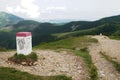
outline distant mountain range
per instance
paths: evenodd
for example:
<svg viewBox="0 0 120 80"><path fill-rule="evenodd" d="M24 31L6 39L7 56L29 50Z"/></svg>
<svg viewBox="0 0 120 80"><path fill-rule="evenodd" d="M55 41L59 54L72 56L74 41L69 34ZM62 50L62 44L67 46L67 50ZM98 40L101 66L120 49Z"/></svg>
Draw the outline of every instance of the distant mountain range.
<svg viewBox="0 0 120 80"><path fill-rule="evenodd" d="M63 19L59 20L48 20L47 22L60 24L67 23L72 21L74 20L66 19L61 20Z"/></svg>
<svg viewBox="0 0 120 80"><path fill-rule="evenodd" d="M10 26L17 23L18 22L23 20L25 20L21 18L11 14L4 12L0 12L0 27L3 27Z"/></svg>
<svg viewBox="0 0 120 80"><path fill-rule="evenodd" d="M61 40L62 38L66 38L72 36L90 35L94 35L102 33L106 35L120 36L120 15L116 16L109 17L103 18L99 20L95 21L72 21L67 23L61 24L47 23L43 23L32 20L25 20L22 18L15 16L15 15L3 12L0 12L0 47L11 48L15 48L15 36L16 32L23 31L28 31L32 32L33 36L33 45L37 45L42 42L46 42L50 41L59 40L56 36L52 36L55 34L62 34Z"/></svg>

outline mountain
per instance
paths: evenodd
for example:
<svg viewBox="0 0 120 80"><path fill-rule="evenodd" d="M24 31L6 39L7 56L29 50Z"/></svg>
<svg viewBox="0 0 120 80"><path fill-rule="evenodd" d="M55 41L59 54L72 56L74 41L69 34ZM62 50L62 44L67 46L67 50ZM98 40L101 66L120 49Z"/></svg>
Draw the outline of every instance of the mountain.
<svg viewBox="0 0 120 80"><path fill-rule="evenodd" d="M65 38L77 36L88 35L94 35L102 33L105 35L111 36L120 36L120 15L116 16L109 17L103 18L99 20L95 21L74 21L66 23L59 25L61 24L47 23L42 23L32 20L23 20L23 19L18 17L11 14L6 13L2 12L2 14L0 14L0 18L2 16L1 20L2 20L0 25L5 25L0 27L3 27L1 28L0 29L0 48L3 47L3 48L14 49L15 47L15 36L17 32L22 31L28 31L32 32L33 46L35 46L39 44L44 42L48 42L58 40ZM10 19L10 14L13 17L11 18ZM9 25L11 26L9 27L5 27ZM12 22L10 24L10 21L14 21ZM8 19L9 17L9 20L6 19Z"/></svg>
<svg viewBox="0 0 120 80"><path fill-rule="evenodd" d="M18 22L23 20L25 19L23 19L12 14L11 14L4 12L0 12L0 27L3 27L10 26L17 23Z"/></svg>
<svg viewBox="0 0 120 80"><path fill-rule="evenodd" d="M64 37L69 36L74 36L89 35L97 35L101 33L103 33L105 35L120 36L120 15L116 15L118 16L114 16L103 18L99 20L90 22L91 21L74 21L66 24L62 26L63 27L64 26L63 31Z"/></svg>
<svg viewBox="0 0 120 80"><path fill-rule="evenodd" d="M50 23L62 24L67 23L75 20L66 19L62 19L64 20L52 20L46 21Z"/></svg>
<svg viewBox="0 0 120 80"><path fill-rule="evenodd" d="M13 25L13 30L16 31L31 31L35 28L41 23L33 20L23 20L21 21L20 21L16 24Z"/></svg>
<svg viewBox="0 0 120 80"><path fill-rule="evenodd" d="M61 35L61 34L57 34L57 36L61 36L62 38L64 38L72 36L76 36L89 35L99 35L101 33L105 35L112 36L120 36L120 15L116 15L118 16L113 16L100 19L100 20L89 22L81 21L77 21L76 23L76 21L68 23L62 26L64 26L69 27L65 29L67 30L68 29L70 30L63 32L65 33L62 33L62 37ZM74 25L78 27L73 30L75 31L71 31L70 27L71 29L72 27L70 26L73 26Z"/></svg>

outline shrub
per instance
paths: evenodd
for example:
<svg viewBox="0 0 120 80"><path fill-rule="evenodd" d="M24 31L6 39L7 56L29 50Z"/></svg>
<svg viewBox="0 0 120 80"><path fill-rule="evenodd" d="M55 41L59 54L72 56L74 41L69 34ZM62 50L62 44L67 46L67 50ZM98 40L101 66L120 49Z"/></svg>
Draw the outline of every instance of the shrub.
<svg viewBox="0 0 120 80"><path fill-rule="evenodd" d="M26 59L26 56L22 54L18 54L16 53L12 58L18 59L21 60Z"/></svg>
<svg viewBox="0 0 120 80"><path fill-rule="evenodd" d="M10 60L8 61L15 63L25 65L31 66L29 65L34 65L34 62L37 61L38 57L36 53L32 52L32 53L28 55L18 54L17 53L11 57L7 59Z"/></svg>
<svg viewBox="0 0 120 80"><path fill-rule="evenodd" d="M85 47L81 49L80 50L80 51L87 52L89 50L87 49L89 48Z"/></svg>
<svg viewBox="0 0 120 80"><path fill-rule="evenodd" d="M35 61L37 61L38 57L35 52L33 52L27 56L29 58Z"/></svg>

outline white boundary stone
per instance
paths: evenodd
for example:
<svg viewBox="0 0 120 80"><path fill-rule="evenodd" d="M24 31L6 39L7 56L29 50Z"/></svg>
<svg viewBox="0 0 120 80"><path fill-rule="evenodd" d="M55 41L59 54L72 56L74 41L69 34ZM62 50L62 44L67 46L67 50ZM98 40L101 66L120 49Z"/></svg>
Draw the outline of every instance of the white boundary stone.
<svg viewBox="0 0 120 80"><path fill-rule="evenodd" d="M17 50L17 54L22 54L27 55L31 53L32 51L32 37L31 32L18 32L16 35L16 42Z"/></svg>

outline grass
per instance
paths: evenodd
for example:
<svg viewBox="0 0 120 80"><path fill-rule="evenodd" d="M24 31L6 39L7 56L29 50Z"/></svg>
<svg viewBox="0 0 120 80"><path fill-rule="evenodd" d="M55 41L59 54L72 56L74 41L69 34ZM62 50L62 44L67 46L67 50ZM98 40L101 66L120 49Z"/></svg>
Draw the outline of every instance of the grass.
<svg viewBox="0 0 120 80"><path fill-rule="evenodd" d="M35 47L35 49L62 49L60 48L65 49L69 49L82 48L86 47L91 43L95 43L99 42L95 39L89 37L83 36L81 37L73 37L65 39L60 40L58 41L46 43L42 43L38 46Z"/></svg>
<svg viewBox="0 0 120 80"><path fill-rule="evenodd" d="M4 52L8 50L4 48L1 48L0 46L0 52L3 52L4 50Z"/></svg>
<svg viewBox="0 0 120 80"><path fill-rule="evenodd" d="M67 77L63 75L51 76L37 76L30 74L26 72L22 72L13 68L1 67L0 68L0 80L73 80L69 77Z"/></svg>
<svg viewBox="0 0 120 80"><path fill-rule="evenodd" d="M105 59L113 64L116 70L120 73L120 63L119 63L115 61L109 56L102 52L99 53L105 58Z"/></svg>
<svg viewBox="0 0 120 80"><path fill-rule="evenodd" d="M92 61L92 59L88 51L87 52L87 48L83 48L85 49L82 49L78 51L79 50L74 50L75 55L82 57L85 62L86 63L89 75L89 79L87 80L97 80L98 78L97 68L95 66Z"/></svg>
<svg viewBox="0 0 120 80"><path fill-rule="evenodd" d="M109 36L109 38L117 40L120 40L120 36Z"/></svg>

